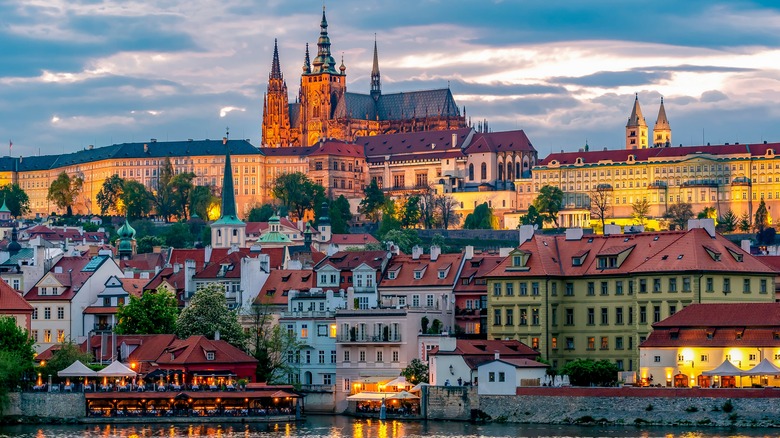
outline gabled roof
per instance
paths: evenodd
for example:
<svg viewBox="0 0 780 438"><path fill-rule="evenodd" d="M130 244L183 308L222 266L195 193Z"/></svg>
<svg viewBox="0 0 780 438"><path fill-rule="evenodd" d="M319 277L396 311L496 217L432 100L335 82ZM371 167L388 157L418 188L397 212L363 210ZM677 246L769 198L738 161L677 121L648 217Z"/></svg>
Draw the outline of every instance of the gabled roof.
<svg viewBox="0 0 780 438"><path fill-rule="evenodd" d="M106 256L96 256L94 257L63 257L57 262L47 274L52 276L64 287L64 291L58 295L40 295L37 284L26 293L25 298L29 301L69 300L73 298L78 291L83 285L103 264L107 262L110 258ZM54 272L60 267L62 272Z"/></svg>
<svg viewBox="0 0 780 438"><path fill-rule="evenodd" d="M279 269L271 271L269 276L263 285L260 292L255 300L255 304L264 304L287 305L288 301L288 294L290 290L308 291L314 284L314 272L306 270L288 270Z"/></svg>
<svg viewBox="0 0 780 438"><path fill-rule="evenodd" d="M442 286L449 286L454 285L463 256L462 252L451 254L440 254L435 261L431 260L430 254L421 254L418 259L413 259L412 255L402 254L393 256L392 263L394 268L400 267L400 271L392 279L387 276L383 277L379 286L380 288L401 287L420 287L424 288ZM445 278L439 278L439 271L443 269L446 273ZM415 272L421 272L421 278L415 278Z"/></svg>
<svg viewBox="0 0 780 438"><path fill-rule="evenodd" d="M508 131L484 133L475 133L471 143L464 151L468 154L489 152L522 151L536 151L523 130L515 130L513 131Z"/></svg>
<svg viewBox="0 0 780 438"><path fill-rule="evenodd" d="M143 254L137 254L132 257L132 259L126 260L118 260L119 265L122 270L128 269L132 269L140 271L153 271L158 267L162 267L165 263L165 259L162 253L147 253Z"/></svg>
<svg viewBox="0 0 780 438"><path fill-rule="evenodd" d="M363 264L365 264L375 269L380 270L387 256L387 251L381 250L373 250L369 251L365 250L363 251L339 251L330 256L326 257L314 266L314 270L316 271L325 266L331 266L340 271L349 271Z"/></svg>
<svg viewBox="0 0 780 438"><path fill-rule="evenodd" d="M335 140L329 140L324 142L320 142L317 146L309 155L310 157L323 156L337 156L359 158L364 158L364 147L357 145Z"/></svg>
<svg viewBox="0 0 780 438"><path fill-rule="evenodd" d="M780 303L773 302L769 303L730 303L692 304L687 306L671 316L653 325L654 328L673 327L780 327Z"/></svg>
<svg viewBox="0 0 780 438"><path fill-rule="evenodd" d="M480 285L476 284L476 279L483 277L505 259L498 255L477 254L470 259L465 261L458 280L454 288L455 293L487 292L487 285ZM467 280L469 284L462 284Z"/></svg>
<svg viewBox="0 0 780 438"><path fill-rule="evenodd" d="M31 313L33 309L31 305L22 297L20 293L16 291L3 281L0 281L0 315L8 313Z"/></svg>
<svg viewBox="0 0 780 438"><path fill-rule="evenodd" d="M362 245L370 243L379 243L377 239L372 235L368 233L358 233L356 234L332 234L331 240L328 242L331 243L345 246L354 245Z"/></svg>
<svg viewBox="0 0 780 438"><path fill-rule="evenodd" d="M401 161L426 159L457 158L465 158L466 156L462 150L465 143L470 139L472 132L471 127L451 130L412 132L360 137L356 138L356 143L364 146L367 163L382 163L388 161ZM456 145L452 145L452 134L456 134Z"/></svg>
<svg viewBox="0 0 780 438"><path fill-rule="evenodd" d="M246 222L245 232L248 236L252 236L259 235L263 232L269 228L269 222ZM303 232L299 230L295 224L287 218L283 217L284 218L280 218L280 224L283 230L289 229L294 230L302 237Z"/></svg>
<svg viewBox="0 0 780 438"><path fill-rule="evenodd" d="M211 364L220 363L226 364L245 363L256 363L258 360L226 342L221 340L210 340L204 336L191 336L184 340L174 340L155 361L160 365L173 365L198 364L207 363ZM206 353L209 352L214 353L214 360L208 360Z"/></svg>
<svg viewBox="0 0 780 438"><path fill-rule="evenodd" d="M199 279L230 278L241 278L241 260L247 256L239 252L234 252L213 263L211 263L203 269L197 272L194 277Z"/></svg>

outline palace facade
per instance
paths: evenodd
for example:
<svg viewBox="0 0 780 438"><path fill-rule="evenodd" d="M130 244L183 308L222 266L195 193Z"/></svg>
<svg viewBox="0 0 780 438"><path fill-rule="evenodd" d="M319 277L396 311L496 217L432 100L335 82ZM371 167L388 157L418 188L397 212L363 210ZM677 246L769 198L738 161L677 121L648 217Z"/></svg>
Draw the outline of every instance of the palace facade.
<svg viewBox="0 0 780 438"><path fill-rule="evenodd" d="M338 69L331 53L327 19L323 8L316 58L310 59L308 43L306 47L299 90L296 102L290 103L287 85L281 70L277 44L275 40L273 59L263 104L262 144L267 147L311 146L326 138L353 142L357 137L381 134L462 128L466 126L465 115L461 113L449 88L386 94L381 93L381 77L379 69L377 45L375 41L369 94L347 92L346 69L343 59Z"/></svg>

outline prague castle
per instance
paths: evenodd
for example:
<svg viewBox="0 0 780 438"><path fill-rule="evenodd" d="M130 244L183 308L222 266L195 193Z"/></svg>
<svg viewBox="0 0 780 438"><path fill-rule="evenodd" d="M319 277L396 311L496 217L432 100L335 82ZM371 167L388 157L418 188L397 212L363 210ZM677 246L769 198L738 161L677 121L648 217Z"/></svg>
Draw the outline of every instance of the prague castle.
<svg viewBox="0 0 780 438"><path fill-rule="evenodd" d="M358 137L403 132L454 129L466 127L465 115L461 114L449 88L388 94L382 94L377 47L375 40L369 95L347 91L346 67L343 60L338 68L331 52L327 20L323 9L320 34L317 44L317 55L312 62L310 58L308 43L306 47L298 96L295 103L289 103L287 84L282 74L279 59L278 46L275 41L272 64L263 104L262 143L266 147L310 146L325 138L333 138L351 142Z"/></svg>

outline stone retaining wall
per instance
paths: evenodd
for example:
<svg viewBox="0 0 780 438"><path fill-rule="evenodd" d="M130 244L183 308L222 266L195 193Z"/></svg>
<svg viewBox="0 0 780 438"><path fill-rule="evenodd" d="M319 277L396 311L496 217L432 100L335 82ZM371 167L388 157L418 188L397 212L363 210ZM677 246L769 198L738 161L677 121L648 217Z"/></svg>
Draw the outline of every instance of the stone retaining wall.
<svg viewBox="0 0 780 438"><path fill-rule="evenodd" d="M22 416L65 419L80 418L85 416L86 410L86 403L84 395L80 393L11 393L9 407L3 412L9 416Z"/></svg>
<svg viewBox="0 0 780 438"><path fill-rule="evenodd" d="M422 389L426 392L423 401L427 404L422 409L429 419L466 420L470 420L473 409L479 409L479 398L476 387L440 386L429 386Z"/></svg>

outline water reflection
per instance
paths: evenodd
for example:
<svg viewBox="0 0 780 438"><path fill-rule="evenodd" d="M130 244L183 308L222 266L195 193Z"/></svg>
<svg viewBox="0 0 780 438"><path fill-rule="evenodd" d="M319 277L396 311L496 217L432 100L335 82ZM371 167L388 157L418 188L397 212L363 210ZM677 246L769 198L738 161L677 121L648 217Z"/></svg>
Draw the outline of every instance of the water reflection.
<svg viewBox="0 0 780 438"><path fill-rule="evenodd" d="M0 427L0 438L98 438L119 437L123 438L172 437L269 438L287 437L298 438L391 438L414 437L449 438L504 437L630 437L653 438L713 438L718 437L741 438L778 436L777 429L723 429L709 428L699 429L665 428L607 427L598 426L590 427L543 425L503 424L478 425L454 422L417 422L361 420L338 416L312 416L306 422L299 424L252 424L230 423L223 424L141 425L23 426Z"/></svg>

